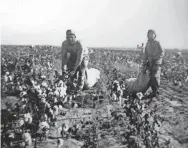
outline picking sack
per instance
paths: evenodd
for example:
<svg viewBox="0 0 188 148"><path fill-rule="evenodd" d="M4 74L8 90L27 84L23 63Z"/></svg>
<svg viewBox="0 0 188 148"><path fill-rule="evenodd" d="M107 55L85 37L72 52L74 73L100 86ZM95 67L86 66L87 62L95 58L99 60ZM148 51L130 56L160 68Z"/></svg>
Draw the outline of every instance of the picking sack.
<svg viewBox="0 0 188 148"><path fill-rule="evenodd" d="M149 83L150 79L149 73L147 71L145 74L142 72L140 72L138 76L138 78L130 78L125 80L125 84L132 93L136 93L140 92L145 93L149 87Z"/></svg>
<svg viewBox="0 0 188 148"><path fill-rule="evenodd" d="M84 87L89 89L90 88L91 88L97 83L100 78L100 71L99 70L94 68L91 68L86 70L85 82Z"/></svg>

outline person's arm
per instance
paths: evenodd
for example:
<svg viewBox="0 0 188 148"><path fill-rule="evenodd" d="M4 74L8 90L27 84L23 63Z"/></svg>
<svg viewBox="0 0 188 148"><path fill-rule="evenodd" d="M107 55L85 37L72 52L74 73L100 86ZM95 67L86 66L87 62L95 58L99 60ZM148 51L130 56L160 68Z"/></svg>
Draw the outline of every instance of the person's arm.
<svg viewBox="0 0 188 148"><path fill-rule="evenodd" d="M76 71L80 64L81 64L83 56L83 47L80 42L76 43L78 44L77 47L78 47L77 50L77 59L74 67L74 71Z"/></svg>
<svg viewBox="0 0 188 148"><path fill-rule="evenodd" d="M146 66L148 61L148 55L147 48L147 44L144 50L143 57L143 66Z"/></svg>
<svg viewBox="0 0 188 148"><path fill-rule="evenodd" d="M67 70L67 52L65 46L64 42L63 44L62 42L62 47L61 51L62 57L62 68L61 66L62 70L63 71Z"/></svg>
<svg viewBox="0 0 188 148"><path fill-rule="evenodd" d="M158 42L157 46L158 45L159 54L157 59L156 60L156 64L162 64L162 58L163 58L165 53L163 48L161 46L159 42Z"/></svg>

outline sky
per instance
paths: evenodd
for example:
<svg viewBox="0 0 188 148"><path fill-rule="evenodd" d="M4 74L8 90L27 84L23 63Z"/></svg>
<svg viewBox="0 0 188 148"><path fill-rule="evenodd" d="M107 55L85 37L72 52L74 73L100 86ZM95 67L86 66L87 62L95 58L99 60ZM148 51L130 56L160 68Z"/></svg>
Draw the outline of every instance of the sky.
<svg viewBox="0 0 188 148"><path fill-rule="evenodd" d="M46 45L55 45L60 46L63 40L65 40L65 33L67 29L73 29L76 33L77 38L87 47L135 47L139 44L147 42L147 33L148 29L154 29L157 34L157 39L161 44L163 48L188 48L188 0L0 0L1 22L1 44L13 44Z"/></svg>

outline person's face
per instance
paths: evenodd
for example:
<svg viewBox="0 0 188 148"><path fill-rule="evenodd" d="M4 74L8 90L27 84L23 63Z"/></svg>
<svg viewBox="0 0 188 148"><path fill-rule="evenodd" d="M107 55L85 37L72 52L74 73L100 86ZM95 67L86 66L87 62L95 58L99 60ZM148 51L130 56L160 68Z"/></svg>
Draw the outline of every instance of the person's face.
<svg viewBox="0 0 188 148"><path fill-rule="evenodd" d="M67 36L67 40L69 44L74 44L75 42L75 38L76 40L75 35L68 33Z"/></svg>
<svg viewBox="0 0 188 148"><path fill-rule="evenodd" d="M155 39L155 34L154 33L150 31L148 34L148 39L151 40Z"/></svg>

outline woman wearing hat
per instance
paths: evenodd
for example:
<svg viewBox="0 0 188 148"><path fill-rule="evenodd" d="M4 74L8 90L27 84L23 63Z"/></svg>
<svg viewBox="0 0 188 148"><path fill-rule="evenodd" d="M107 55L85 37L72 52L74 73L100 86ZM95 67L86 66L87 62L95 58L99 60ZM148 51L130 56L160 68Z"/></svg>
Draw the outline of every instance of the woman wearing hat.
<svg viewBox="0 0 188 148"><path fill-rule="evenodd" d="M78 82L77 86L77 90L80 91L83 89L84 83L85 74L88 64L89 60L89 56L88 49L83 47L80 41L76 40L76 36L74 31L70 30L67 30L66 33L66 39L62 44L62 72L66 72L64 71L69 70L71 71L71 76L76 75L76 72L79 71Z"/></svg>
<svg viewBox="0 0 188 148"><path fill-rule="evenodd" d="M144 53L143 66L143 70L144 72L148 69L150 73L150 81L149 85L151 86L153 93L152 91L152 96L156 96L158 93L158 89L160 85L160 77L161 69L162 59L164 55L164 51L161 46L159 41L156 40L156 35L155 31L150 29L147 34L148 40L147 44L146 45Z"/></svg>

